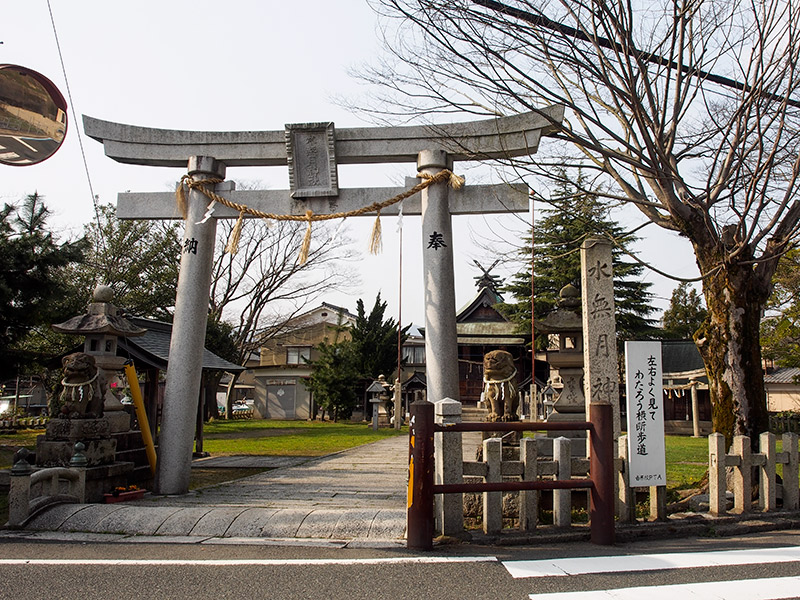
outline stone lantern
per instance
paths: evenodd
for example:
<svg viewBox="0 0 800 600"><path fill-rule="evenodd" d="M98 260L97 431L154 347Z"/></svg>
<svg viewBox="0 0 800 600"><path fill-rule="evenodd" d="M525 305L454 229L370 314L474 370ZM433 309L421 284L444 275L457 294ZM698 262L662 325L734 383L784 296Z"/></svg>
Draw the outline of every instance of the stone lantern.
<svg viewBox="0 0 800 600"><path fill-rule="evenodd" d="M99 285L94 289L93 302L89 304L87 313L72 318L62 323L52 325L53 330L60 333L85 336L83 352L93 357L100 372L100 378L104 392L104 416L109 419L111 433L124 432L130 430L130 417L117 397L108 385L124 367L125 357L117 356L117 345L119 336L132 337L143 335L147 331L136 326L119 314L120 310L112 304L113 294L111 287L104 285Z"/></svg>
<svg viewBox="0 0 800 600"><path fill-rule="evenodd" d="M372 429L377 430L379 426L379 419L380 405L385 401L387 397L385 388L381 381L375 380L369 386L366 391L369 396L368 400L372 408Z"/></svg>
<svg viewBox="0 0 800 600"><path fill-rule="evenodd" d="M582 323L580 311L580 291L571 283L560 289L558 308L536 323L537 330L548 335L549 341L545 359L551 367L551 377L548 387L552 386L554 396L552 410L546 421L567 422L582 422L586 420L586 409L583 388L583 346ZM567 437L585 437L585 432L570 432Z"/></svg>

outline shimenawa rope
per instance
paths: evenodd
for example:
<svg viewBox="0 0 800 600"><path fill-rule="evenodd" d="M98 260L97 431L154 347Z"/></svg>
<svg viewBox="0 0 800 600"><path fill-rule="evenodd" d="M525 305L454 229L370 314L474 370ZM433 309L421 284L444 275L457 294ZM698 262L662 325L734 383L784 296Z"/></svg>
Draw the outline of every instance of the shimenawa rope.
<svg viewBox="0 0 800 600"><path fill-rule="evenodd" d="M229 200L214 192L211 187L224 180L216 178L196 180L190 175L184 175L181 179L176 191L176 199L179 210L185 221L187 217L187 190L196 190L202 193L212 201L237 211L239 215L225 251L233 254L237 252L245 214L260 218L282 221L308 222L304 239L301 245L299 260L300 264L304 264L308 257L313 222L358 216L373 212L377 213L375 225L373 227L369 248L371 253L376 254L381 250L381 238L380 211L413 195L432 185L447 180L452 189L460 189L464 184L464 178L446 169L432 175L418 172L417 177L423 180L408 190L387 200L371 204L351 211L328 214L315 214L309 209L304 215L284 215L264 212Z"/></svg>
<svg viewBox="0 0 800 600"><path fill-rule="evenodd" d="M71 383L66 381L66 379L62 379L61 383L65 388L74 388L69 392L65 389L63 393L65 395L69 393L71 401L75 403L76 391L76 387L78 394L78 402L82 404L84 397L84 387L89 386L98 378L99 370L92 378L86 381L78 383Z"/></svg>

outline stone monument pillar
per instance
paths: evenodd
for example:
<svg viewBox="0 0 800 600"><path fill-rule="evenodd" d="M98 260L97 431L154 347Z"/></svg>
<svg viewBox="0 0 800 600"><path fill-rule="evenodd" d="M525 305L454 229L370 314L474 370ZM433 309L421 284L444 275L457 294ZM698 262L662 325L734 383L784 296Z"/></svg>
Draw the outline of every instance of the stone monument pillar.
<svg viewBox="0 0 800 600"><path fill-rule="evenodd" d="M621 433L619 403L619 375L616 336L611 243L607 239L589 238L581 245L582 319L584 336L584 390L586 398L586 419L589 420L589 403L608 404L613 405L613 435L615 443L614 456L617 455L616 443Z"/></svg>

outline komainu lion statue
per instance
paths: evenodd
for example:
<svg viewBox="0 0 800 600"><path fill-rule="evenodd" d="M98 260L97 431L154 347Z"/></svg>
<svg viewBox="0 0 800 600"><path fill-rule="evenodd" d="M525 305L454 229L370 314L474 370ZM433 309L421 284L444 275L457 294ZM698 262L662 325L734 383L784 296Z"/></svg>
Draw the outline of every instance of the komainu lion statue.
<svg viewBox="0 0 800 600"><path fill-rule="evenodd" d="M487 419L492 422L499 421L516 421L520 419L517 413L519 403L519 396L516 383L517 370L514 365L513 358L509 352L501 350L496 350L485 354L483 362L484 382L484 398L490 409Z"/></svg>
<svg viewBox="0 0 800 600"><path fill-rule="evenodd" d="M51 416L63 418L93 419L103 417L103 397L101 383L99 379L99 370L96 365L94 357L82 352L77 352L64 357L62 361L64 377L61 382L64 388L60 395L58 404L51 412Z"/></svg>

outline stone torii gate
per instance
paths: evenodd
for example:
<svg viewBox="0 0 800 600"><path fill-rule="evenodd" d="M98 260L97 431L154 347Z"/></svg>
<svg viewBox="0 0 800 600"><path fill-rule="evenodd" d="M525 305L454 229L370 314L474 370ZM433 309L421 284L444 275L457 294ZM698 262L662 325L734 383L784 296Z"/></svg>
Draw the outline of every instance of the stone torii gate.
<svg viewBox="0 0 800 600"><path fill-rule="evenodd" d="M416 162L420 174L434 175L444 169L452 169L454 161L503 159L536 153L541 137L557 132L563 117L563 106L553 106L539 111L482 121L435 126L356 128L334 130L333 123L288 124L284 131L252 132L205 132L152 129L83 117L85 134L103 143L106 156L122 163L186 168L195 181L225 178L226 166L289 166L291 190L237 191L231 182L217 183L213 190L227 200L265 212L284 215L329 214L352 211L398 195L408 188L338 189L337 165ZM160 494L182 494L188 492L196 408L199 391L217 218L238 218L238 211L216 204L212 218L204 219L209 201L199 190L189 189L163 413L156 486ZM425 295L426 367L428 399L459 398L451 215L520 212L528 211L528 189L523 185L475 185L451 191L446 183L435 183L404 202L402 210L405 215L422 215L423 269ZM117 216L124 219L183 219L172 193L119 193ZM382 215L398 215L397 204L380 210ZM410 177L409 186L420 181Z"/></svg>

